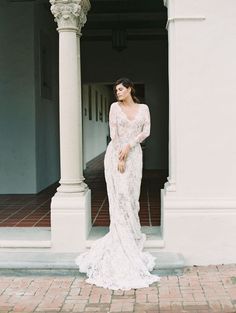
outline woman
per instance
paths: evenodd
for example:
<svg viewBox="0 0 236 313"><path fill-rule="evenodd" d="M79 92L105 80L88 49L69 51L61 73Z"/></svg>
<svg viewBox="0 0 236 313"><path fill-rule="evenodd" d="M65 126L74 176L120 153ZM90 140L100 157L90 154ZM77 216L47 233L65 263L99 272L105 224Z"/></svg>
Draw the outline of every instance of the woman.
<svg viewBox="0 0 236 313"><path fill-rule="evenodd" d="M95 241L89 251L84 252L77 257L75 261L81 272L85 272L88 276L86 282L94 284L98 286L115 290L119 289L126 290L133 288L137 288L148 287L151 283L161 280L159 276L151 274L149 271L153 270L155 263L155 257L148 252L142 252L144 244L147 235L141 232L141 227L138 214L140 208L139 201L142 173L142 151L140 143L150 134L150 113L147 104L140 104L138 100L135 96L135 91L133 83L128 78L121 78L115 82L114 87L115 94L118 101L111 104L109 115L109 123L111 140L107 147L104 160L105 180L106 180L109 205L110 222L109 231L105 236Z"/></svg>

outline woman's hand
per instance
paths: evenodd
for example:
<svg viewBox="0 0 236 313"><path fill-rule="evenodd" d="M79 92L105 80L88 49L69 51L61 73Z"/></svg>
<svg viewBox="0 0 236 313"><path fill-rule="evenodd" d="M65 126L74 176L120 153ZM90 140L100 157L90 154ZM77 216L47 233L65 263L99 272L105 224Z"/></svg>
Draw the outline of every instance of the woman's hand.
<svg viewBox="0 0 236 313"><path fill-rule="evenodd" d="M119 170L122 174L125 170L125 161L123 160L119 160L118 163L118 172Z"/></svg>
<svg viewBox="0 0 236 313"><path fill-rule="evenodd" d="M129 144L127 144L119 153L119 160L126 160L128 156L129 150L130 152L130 148L131 148Z"/></svg>

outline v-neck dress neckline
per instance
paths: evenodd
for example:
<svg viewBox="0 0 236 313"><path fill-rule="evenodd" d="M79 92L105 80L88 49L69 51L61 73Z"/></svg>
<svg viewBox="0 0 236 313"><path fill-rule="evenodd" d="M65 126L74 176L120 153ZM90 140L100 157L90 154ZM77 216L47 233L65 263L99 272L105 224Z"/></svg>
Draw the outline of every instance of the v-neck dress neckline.
<svg viewBox="0 0 236 313"><path fill-rule="evenodd" d="M120 104L119 103L118 101L117 104L121 111L129 122L131 122L135 121L140 112L142 104L140 102L138 110L133 119L132 120L127 117L127 115L123 110Z"/></svg>

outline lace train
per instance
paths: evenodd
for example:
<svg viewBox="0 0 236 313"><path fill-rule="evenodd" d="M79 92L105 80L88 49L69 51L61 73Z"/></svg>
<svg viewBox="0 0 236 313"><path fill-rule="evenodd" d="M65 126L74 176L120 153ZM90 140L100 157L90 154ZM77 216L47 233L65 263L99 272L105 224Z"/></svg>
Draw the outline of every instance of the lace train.
<svg viewBox="0 0 236 313"><path fill-rule="evenodd" d="M142 252L142 247L146 238L145 233L140 241L138 246L129 245L130 241L120 243L120 238L115 234L110 231L103 237L95 241L89 250L79 255L76 259L76 264L79 265L80 272L87 273L88 279L87 277L86 282L97 285L97 286L107 288L114 290L122 289L123 290L129 290L132 288L140 288L147 287L151 284L160 280L159 276L148 273L152 271L155 265L155 257L148 252Z"/></svg>

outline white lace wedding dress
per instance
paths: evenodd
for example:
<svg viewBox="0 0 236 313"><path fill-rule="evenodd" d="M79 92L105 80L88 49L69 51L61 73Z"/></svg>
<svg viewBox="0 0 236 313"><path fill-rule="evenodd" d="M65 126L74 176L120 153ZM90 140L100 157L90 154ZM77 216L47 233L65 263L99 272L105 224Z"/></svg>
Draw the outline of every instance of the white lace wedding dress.
<svg viewBox="0 0 236 313"><path fill-rule="evenodd" d="M139 201L142 173L142 151L140 143L150 134L150 113L147 104L140 104L137 113L131 121L127 116L118 102L111 103L109 115L109 123L111 140L107 147L104 160L105 178L107 186L107 190L109 205L110 222L109 231L105 236L96 240L92 245L89 251L85 251L75 258L75 262L79 267L80 272L88 273L86 282L102 287L117 290L117 289L128 290L132 288L138 288L147 287L152 283L160 280L160 277L149 272L153 270L156 258L149 252L142 251L147 236L141 232L141 227L138 214L140 208ZM119 150L128 142L131 146L126 162L125 172L121 173L117 170Z"/></svg>

